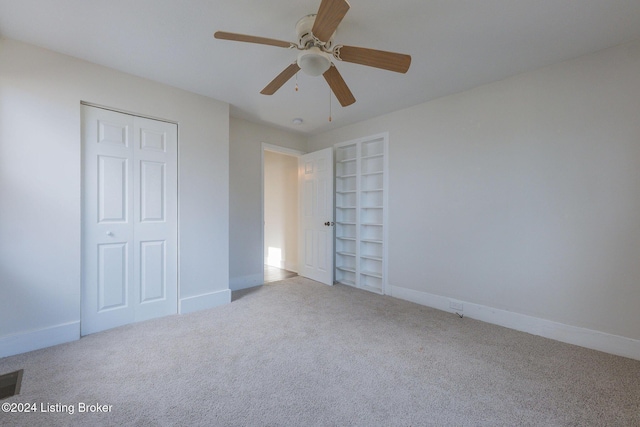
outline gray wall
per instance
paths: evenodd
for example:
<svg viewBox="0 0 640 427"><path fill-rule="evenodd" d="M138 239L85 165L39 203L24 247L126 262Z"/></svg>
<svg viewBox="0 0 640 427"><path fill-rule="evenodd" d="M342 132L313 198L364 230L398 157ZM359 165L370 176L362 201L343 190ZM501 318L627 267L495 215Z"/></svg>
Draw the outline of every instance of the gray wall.
<svg viewBox="0 0 640 427"><path fill-rule="evenodd" d="M636 350L640 341L640 226L640 41L623 45L309 138L227 116L229 105L21 43L0 39L0 312L0 349L24 349L30 345L43 346L78 338L80 311L80 184L80 100L179 122L180 166L180 299L187 310L228 302L228 286L238 289L259 284L263 269L261 185L261 142L310 152L339 142L388 131L390 135L389 281L395 294L442 296L497 311L546 320L629 340Z"/></svg>
<svg viewBox="0 0 640 427"><path fill-rule="evenodd" d="M389 284L406 294L444 296L482 306L628 338L640 358L640 189L640 41L606 50L309 138L309 152L337 143L386 131L390 132Z"/></svg>
<svg viewBox="0 0 640 427"><path fill-rule="evenodd" d="M227 104L22 43L0 38L0 296L0 356L79 338L81 253L81 128L80 102L85 101L143 115L179 122L179 296L182 312L229 302L228 278L229 194L229 108Z"/></svg>

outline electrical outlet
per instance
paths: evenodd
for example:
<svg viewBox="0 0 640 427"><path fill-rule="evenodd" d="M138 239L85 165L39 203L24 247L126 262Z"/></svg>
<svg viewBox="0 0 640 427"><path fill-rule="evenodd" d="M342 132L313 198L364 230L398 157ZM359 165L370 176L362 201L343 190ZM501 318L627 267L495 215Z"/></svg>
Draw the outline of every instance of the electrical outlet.
<svg viewBox="0 0 640 427"><path fill-rule="evenodd" d="M462 312L463 310L463 303L455 301L450 300L449 303L449 305L450 309L458 312Z"/></svg>

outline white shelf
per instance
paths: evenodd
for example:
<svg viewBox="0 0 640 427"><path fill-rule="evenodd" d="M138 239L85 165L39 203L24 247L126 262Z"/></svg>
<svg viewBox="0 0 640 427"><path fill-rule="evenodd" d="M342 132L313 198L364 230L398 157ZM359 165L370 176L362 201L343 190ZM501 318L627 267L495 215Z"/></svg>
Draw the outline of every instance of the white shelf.
<svg viewBox="0 0 640 427"><path fill-rule="evenodd" d="M381 288L365 285L360 285L362 286L358 286L362 289L367 290L371 292L379 294L384 295L384 293Z"/></svg>
<svg viewBox="0 0 640 427"><path fill-rule="evenodd" d="M383 277L381 273L366 271L361 271L360 274L367 276L379 278L381 279Z"/></svg>
<svg viewBox="0 0 640 427"><path fill-rule="evenodd" d="M382 244L383 242L383 240L373 239L360 239L361 242L371 243Z"/></svg>
<svg viewBox="0 0 640 427"><path fill-rule="evenodd" d="M337 254L338 255L345 256L354 257L357 255L354 253L346 252L342 251L338 251Z"/></svg>

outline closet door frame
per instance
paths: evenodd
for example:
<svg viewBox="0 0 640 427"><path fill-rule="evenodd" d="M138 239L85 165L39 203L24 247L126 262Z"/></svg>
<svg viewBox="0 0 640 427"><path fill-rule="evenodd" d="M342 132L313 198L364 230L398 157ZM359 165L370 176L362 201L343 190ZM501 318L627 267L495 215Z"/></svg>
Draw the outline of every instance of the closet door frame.
<svg viewBox="0 0 640 427"><path fill-rule="evenodd" d="M178 313L178 123L133 114L82 102L82 273L81 336L114 327L171 314Z"/></svg>

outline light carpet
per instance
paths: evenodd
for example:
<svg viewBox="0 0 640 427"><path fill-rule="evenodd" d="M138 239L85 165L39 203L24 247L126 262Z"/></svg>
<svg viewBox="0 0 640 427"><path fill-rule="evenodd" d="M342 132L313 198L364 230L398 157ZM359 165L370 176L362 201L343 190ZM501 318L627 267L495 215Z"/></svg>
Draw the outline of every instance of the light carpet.
<svg viewBox="0 0 640 427"><path fill-rule="evenodd" d="M0 426L177 426L625 426L640 426L640 362L523 333L384 296L338 285L331 287L298 277L235 293L232 304L187 315L178 315L126 326L88 336L78 341L0 360L0 374L25 368L21 394L0 402L37 404L37 413L0 413ZM109 413L78 413L82 404L111 405ZM55 411L42 412L42 405Z"/></svg>

